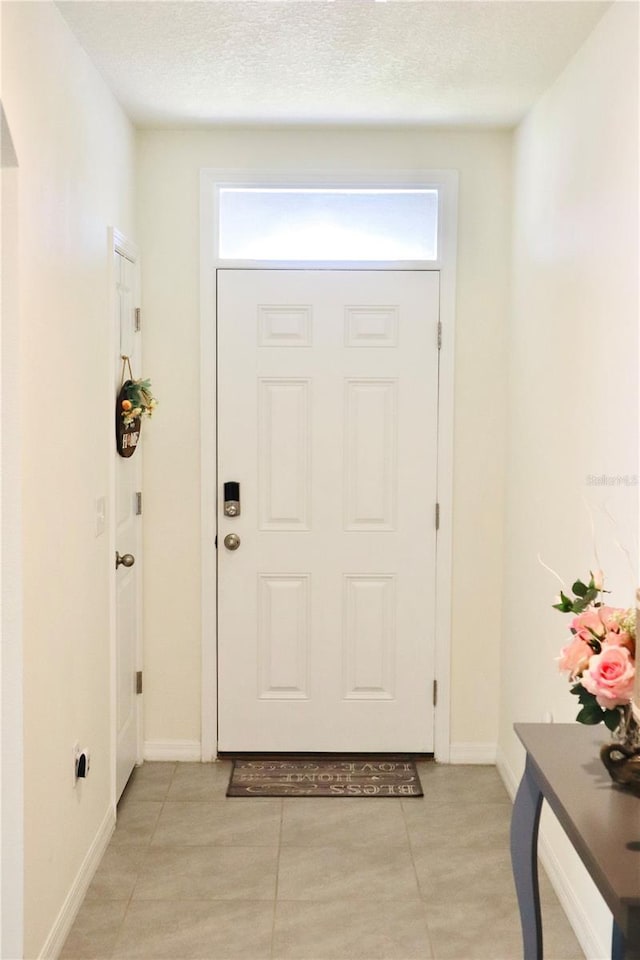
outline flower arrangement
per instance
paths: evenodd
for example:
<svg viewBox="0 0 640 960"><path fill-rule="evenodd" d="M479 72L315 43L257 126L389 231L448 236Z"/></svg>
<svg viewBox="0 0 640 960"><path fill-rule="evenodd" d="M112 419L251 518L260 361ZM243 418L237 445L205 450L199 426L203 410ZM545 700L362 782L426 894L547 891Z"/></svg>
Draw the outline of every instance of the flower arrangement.
<svg viewBox="0 0 640 960"><path fill-rule="evenodd" d="M575 614L570 626L572 640L562 650L559 659L559 669L568 673L569 680L572 684L571 693L577 696L581 708L577 715L577 721L586 724L596 724L603 722L612 732L622 725L630 709L635 675L636 613L634 608L625 609L605 605L600 598L605 592L602 571L591 572L588 583L578 579L572 586L573 599L561 591L553 607L561 612Z"/></svg>
<svg viewBox="0 0 640 960"><path fill-rule="evenodd" d="M144 416L151 417L158 401L151 394L151 383L149 379L138 379L136 380L127 380L123 385L121 396L121 414L124 425L128 427L136 418Z"/></svg>

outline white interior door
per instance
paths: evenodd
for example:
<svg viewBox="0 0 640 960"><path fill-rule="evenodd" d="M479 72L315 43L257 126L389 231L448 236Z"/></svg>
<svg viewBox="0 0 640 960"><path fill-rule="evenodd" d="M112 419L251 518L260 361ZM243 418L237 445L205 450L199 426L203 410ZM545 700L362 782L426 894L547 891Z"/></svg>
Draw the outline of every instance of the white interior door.
<svg viewBox="0 0 640 960"><path fill-rule="evenodd" d="M115 451L115 539L116 549L120 555L130 554L135 559L134 566L119 565L116 571L116 800L120 797L138 758L138 699L136 688L141 612L141 526L140 507L142 450L138 448L130 458L122 458ZM136 330L135 313L137 289L137 264L115 251L116 313L116 343L119 350L115 359L114 398L119 390L123 371L122 355L128 356L135 376L139 376L140 352L140 332Z"/></svg>
<svg viewBox="0 0 640 960"><path fill-rule="evenodd" d="M423 271L335 271L219 270L218 275L218 448L219 749L223 751L432 751L433 745L436 455L437 421L439 273ZM223 482L239 481L241 512L236 518L223 515ZM241 537L239 549L227 550L223 539L230 533Z"/></svg>

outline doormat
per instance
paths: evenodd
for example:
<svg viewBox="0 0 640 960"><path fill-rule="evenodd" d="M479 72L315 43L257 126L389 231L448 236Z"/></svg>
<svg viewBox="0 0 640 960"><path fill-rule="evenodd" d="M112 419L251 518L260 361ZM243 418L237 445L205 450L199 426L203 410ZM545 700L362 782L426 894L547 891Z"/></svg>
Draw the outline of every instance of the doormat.
<svg viewBox="0 0 640 960"><path fill-rule="evenodd" d="M350 797L401 798L422 797L423 793L415 762L404 758L333 758L270 759L234 759L226 797Z"/></svg>

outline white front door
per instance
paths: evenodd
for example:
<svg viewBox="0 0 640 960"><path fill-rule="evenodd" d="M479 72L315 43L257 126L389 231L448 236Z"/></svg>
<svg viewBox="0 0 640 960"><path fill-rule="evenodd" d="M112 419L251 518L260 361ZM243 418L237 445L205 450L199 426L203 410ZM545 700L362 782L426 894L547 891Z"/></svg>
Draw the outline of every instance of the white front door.
<svg viewBox="0 0 640 960"><path fill-rule="evenodd" d="M120 797L138 758L138 716L136 686L136 678L140 624L141 544L141 520L138 494L141 490L141 450L137 449L131 458L122 458L117 453L114 433L115 481L115 543L117 552L121 555L131 554L135 561L133 566L119 565L116 571L116 800ZM115 361L114 384L114 403L122 381L123 371L122 355L128 356L135 376L139 376L140 348L140 335L135 322L136 290L136 264L126 257L115 251L114 264L116 292L115 340L118 352ZM130 378L127 370L124 378Z"/></svg>
<svg viewBox="0 0 640 960"><path fill-rule="evenodd" d="M218 270L218 565L219 749L223 751L433 751L436 453L437 436L439 273L423 271ZM224 516L223 483L236 480L240 486L240 516ZM240 537L240 547L230 551L223 542L229 533Z"/></svg>

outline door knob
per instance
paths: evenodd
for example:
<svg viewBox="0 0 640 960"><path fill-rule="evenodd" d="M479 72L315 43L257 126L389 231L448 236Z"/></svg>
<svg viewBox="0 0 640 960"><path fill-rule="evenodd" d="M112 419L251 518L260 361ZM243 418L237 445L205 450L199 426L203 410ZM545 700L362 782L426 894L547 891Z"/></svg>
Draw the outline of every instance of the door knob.
<svg viewBox="0 0 640 960"><path fill-rule="evenodd" d="M126 567L132 567L135 562L135 558L132 554L128 553L121 555L116 550L116 570L120 565L124 565Z"/></svg>
<svg viewBox="0 0 640 960"><path fill-rule="evenodd" d="M236 533L231 533L226 535L224 539L224 544L227 549L233 551L237 550L239 547L241 542L239 537Z"/></svg>

